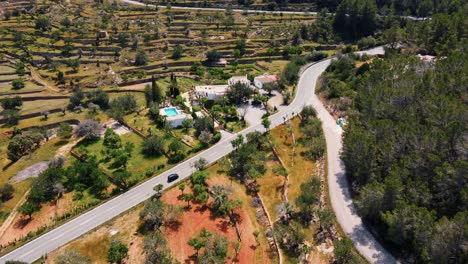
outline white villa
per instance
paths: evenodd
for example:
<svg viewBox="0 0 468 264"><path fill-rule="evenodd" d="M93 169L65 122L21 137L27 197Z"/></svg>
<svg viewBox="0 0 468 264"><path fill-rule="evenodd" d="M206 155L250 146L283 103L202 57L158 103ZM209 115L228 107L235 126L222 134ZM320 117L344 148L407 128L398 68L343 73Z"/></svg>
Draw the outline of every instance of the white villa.
<svg viewBox="0 0 468 264"><path fill-rule="evenodd" d="M262 89L264 85L268 83L272 83L278 81L278 77L276 75L267 73L263 73L265 74L258 76L254 78L254 84L257 88Z"/></svg>
<svg viewBox="0 0 468 264"><path fill-rule="evenodd" d="M220 98L224 96L229 86L227 85L208 85L204 86L196 86L195 88L195 92L198 97L205 97L209 100L215 100Z"/></svg>
<svg viewBox="0 0 468 264"><path fill-rule="evenodd" d="M191 119L193 118L189 115L180 110L179 110L175 107L165 107L167 108L160 109L160 115L164 117L165 117L166 121L170 124L172 128L174 128L182 126L182 122L186 119Z"/></svg>
<svg viewBox="0 0 468 264"><path fill-rule="evenodd" d="M235 76L231 77L228 81L228 85L233 85L237 83L241 83L249 85L251 84L250 80L248 80L247 75L243 76Z"/></svg>
<svg viewBox="0 0 468 264"><path fill-rule="evenodd" d="M195 93L198 98L202 97L206 97L209 100L215 100L220 98L224 96L229 86L233 85L237 83L243 83L249 85L250 85L250 81L248 80L247 76L233 76L228 80L228 84L224 85L213 85L195 86Z"/></svg>

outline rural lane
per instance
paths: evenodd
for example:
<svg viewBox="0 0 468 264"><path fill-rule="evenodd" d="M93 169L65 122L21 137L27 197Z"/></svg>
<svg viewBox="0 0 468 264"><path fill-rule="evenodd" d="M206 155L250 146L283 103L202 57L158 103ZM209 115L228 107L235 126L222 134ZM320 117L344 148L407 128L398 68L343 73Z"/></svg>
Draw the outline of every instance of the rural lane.
<svg viewBox="0 0 468 264"><path fill-rule="evenodd" d="M234 12L242 12L250 14L260 13L271 14L278 14L299 15L317 15L319 12L305 11L284 11L278 10L274 11L266 10L242 9L237 9L233 8L235 9L230 9ZM193 7L175 6L171 6L171 9L189 10L193 10L195 11L199 10L204 11L226 11L226 8L201 7ZM139 1L133 0L119 0L122 2L129 4L141 6L145 6L147 5ZM400 15L399 17L406 19L417 21L421 21L429 18L424 17L404 16ZM167 6L162 5L148 4L147 6L152 7L163 8L167 8ZM381 15L377 15L380 17L386 17ZM327 13L330 14L332 13Z"/></svg>
<svg viewBox="0 0 468 264"><path fill-rule="evenodd" d="M305 105L311 105L317 110L318 116L321 120L327 144L328 172L328 180L331 203L337 219L343 230L352 240L359 252L371 263L396 263L395 259L380 245L366 228L355 211L349 191L349 185L344 173L344 165L340 158L342 130L320 102L314 92L317 79L325 70L330 63L332 59L330 58L311 65L304 70L299 80L295 97L291 104L285 107L279 112L270 116L271 128L276 127L300 112ZM259 122L236 134L228 135L215 145L182 163L112 199L39 237L7 254L0 258L0 263L4 263L8 260L18 260L31 262L90 231L149 198L154 194L153 187L161 183L166 189L189 177L195 170L192 165L197 160L203 156L209 163L213 163L230 153L233 149L230 142L239 134L245 135L251 132L266 130ZM177 173L181 176L177 182L167 183L167 174ZM383 53L383 48L377 48L365 52L371 54L378 54Z"/></svg>

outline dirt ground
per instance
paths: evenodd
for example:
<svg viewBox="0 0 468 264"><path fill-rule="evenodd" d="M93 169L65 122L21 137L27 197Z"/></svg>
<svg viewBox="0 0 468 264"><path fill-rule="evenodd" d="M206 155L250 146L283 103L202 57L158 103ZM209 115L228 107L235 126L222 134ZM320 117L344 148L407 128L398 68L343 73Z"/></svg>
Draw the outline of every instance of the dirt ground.
<svg viewBox="0 0 468 264"><path fill-rule="evenodd" d="M166 229L165 236L168 241L169 246L172 250L172 254L176 259L182 263L196 263L191 257L196 253L187 243L189 239L195 236L204 228L211 232L220 234L228 239L230 245L228 254L227 263L270 263L268 253L266 252L256 252L257 248L257 243L253 234L256 229L248 213L242 209L237 211L240 217L239 226L242 241L241 248L237 257L233 259L235 252L234 248L237 240L237 236L234 228L227 218L214 218L209 209L196 204L191 204L191 209L185 211L180 221L180 225L172 229ZM164 194L163 199L168 203L186 206L187 203L178 199L182 192L175 188ZM211 177L209 181L209 185L229 185L230 181L225 177Z"/></svg>
<svg viewBox="0 0 468 264"><path fill-rule="evenodd" d="M229 242L229 251L226 263L252 263L267 264L271 263L268 253L263 245L257 246L253 233L257 228L246 210L237 210L240 216L239 227L241 231L242 242L240 251L236 259L233 259L235 244L237 240L235 229L230 224L228 219L213 218L209 209L204 209L199 205L192 204L191 209L184 211L180 220L180 225L167 228L164 234L173 257L182 263L195 263L192 258L195 252L187 243L189 239L195 236L204 228L212 232L216 232L227 238ZM110 222L49 254L47 263L54 263L56 257L67 252L74 251L90 258L93 263L101 264L107 263L106 257L109 244L112 239L118 239L129 247L127 263L144 263L145 255L143 248L144 237L137 233L139 222L139 213L144 206L140 206L122 215ZM173 188L163 194L162 199L167 203L186 206L186 202L178 199L182 192L177 188ZM230 181L226 177L220 176L212 177L209 181L209 185L229 185ZM237 196L239 190L235 189L234 192ZM117 234L111 234L117 230ZM245 193L239 195L246 195Z"/></svg>
<svg viewBox="0 0 468 264"><path fill-rule="evenodd" d="M13 181L15 182L19 182L32 177L36 177L48 168L48 162L46 161L42 161L37 163L36 163L24 169L19 172L13 177Z"/></svg>
<svg viewBox="0 0 468 264"><path fill-rule="evenodd" d="M8 227L2 237L0 237L0 245L5 246L10 243L19 240L30 232L36 232L39 228L53 224L55 218L62 215L66 212L70 210L70 206L72 198L72 194L68 193L58 200L57 205L51 204L43 205L39 213L33 214L32 220L27 218L29 217L17 214L11 225Z"/></svg>
<svg viewBox="0 0 468 264"><path fill-rule="evenodd" d="M125 213L119 217L108 223L70 243L54 251L49 254L46 263L53 263L58 256L68 252L74 251L84 256L86 256L92 259L92 263L99 264L106 264L108 247L111 240L117 239L127 245L129 250L128 253L129 256L126 263L144 263L145 255L143 251L143 243L144 237L136 232L138 228L139 221L138 220L140 211L142 207L141 205L135 209Z"/></svg>

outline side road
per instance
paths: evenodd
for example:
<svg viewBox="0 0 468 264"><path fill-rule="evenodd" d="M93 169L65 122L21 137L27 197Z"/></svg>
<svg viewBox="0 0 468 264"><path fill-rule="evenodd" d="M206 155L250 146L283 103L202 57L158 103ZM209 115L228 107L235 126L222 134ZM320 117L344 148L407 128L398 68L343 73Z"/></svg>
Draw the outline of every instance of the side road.
<svg viewBox="0 0 468 264"><path fill-rule="evenodd" d="M322 121L327 144L328 172L328 180L331 203L339 223L344 231L352 240L359 252L371 263L397 263L391 254L384 249L363 224L361 219L356 213L349 191L349 184L345 176L343 163L340 158L340 152L342 148L341 139L342 130L336 125L335 121L320 102L314 92L317 79L325 70L333 59L327 59L311 65L303 72L299 80L296 96L290 105L286 106L279 112L269 117L272 129L300 112L305 105L311 105L317 110L318 116ZM230 141L240 134L245 135L251 132L265 130L261 123L256 123L244 130L223 139L214 146L191 158L169 170L149 180L64 224L7 254L0 258L0 263L4 263L8 260L19 260L29 262L33 262L42 256L71 241L135 206L149 198L154 194L153 187L159 184L163 184L165 190L180 181L189 177L195 170L191 165L197 160L203 156L210 164L233 151ZM177 173L181 176L177 182L167 183L167 176L172 173ZM365 52L371 54L383 54L383 48L376 48Z"/></svg>

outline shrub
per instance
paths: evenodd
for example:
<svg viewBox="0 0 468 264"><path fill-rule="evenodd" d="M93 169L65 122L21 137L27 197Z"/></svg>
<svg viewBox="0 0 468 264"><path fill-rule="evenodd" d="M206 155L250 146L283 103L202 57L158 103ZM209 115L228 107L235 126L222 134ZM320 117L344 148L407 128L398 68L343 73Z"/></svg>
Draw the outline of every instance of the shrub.
<svg viewBox="0 0 468 264"><path fill-rule="evenodd" d="M319 61L328 57L328 54L323 52L314 52L312 53L307 56L307 60L309 61L316 62L314 61Z"/></svg>
<svg viewBox="0 0 468 264"><path fill-rule="evenodd" d="M361 38L357 43L359 49L365 49L373 47L376 45L376 41L372 36L368 36L368 37Z"/></svg>
<svg viewBox="0 0 468 264"><path fill-rule="evenodd" d="M70 138L72 135L73 130L72 126L67 123L61 123L57 133L58 136L65 139Z"/></svg>
<svg viewBox="0 0 468 264"><path fill-rule="evenodd" d="M207 62L211 63L219 61L220 57L221 59L221 54L216 50L211 50L206 53Z"/></svg>
<svg viewBox="0 0 468 264"><path fill-rule="evenodd" d="M144 140L142 144L142 152L145 156L152 157L160 156L160 155L164 154L164 143L162 139L160 137L153 135Z"/></svg>
<svg viewBox="0 0 468 264"><path fill-rule="evenodd" d="M167 161L170 163L177 163L183 160L186 156L184 153L177 153L177 154L170 156L169 160Z"/></svg>
<svg viewBox="0 0 468 264"><path fill-rule="evenodd" d="M183 53L183 47L181 45L177 44L178 45L175 45L172 56L173 59L177 60L181 58Z"/></svg>
<svg viewBox="0 0 468 264"><path fill-rule="evenodd" d="M20 110L4 110L2 114L8 125L14 125L18 124L19 121L21 117L19 111Z"/></svg>
<svg viewBox="0 0 468 264"><path fill-rule="evenodd" d="M0 99L0 104L4 110L10 110L17 109L22 106L22 98L18 96L14 96L16 97L7 97Z"/></svg>
<svg viewBox="0 0 468 264"><path fill-rule="evenodd" d="M25 87L24 81L21 79L16 79L12 81L12 88L16 90L21 89Z"/></svg>
<svg viewBox="0 0 468 264"><path fill-rule="evenodd" d="M210 143L213 144L217 143L221 138L221 136L222 136L220 132L217 132L211 139Z"/></svg>
<svg viewBox="0 0 468 264"><path fill-rule="evenodd" d="M107 258L110 263L121 263L123 259L127 256L128 250L127 246L119 241L115 240L111 242L110 247L108 251L108 255Z"/></svg>
<svg viewBox="0 0 468 264"><path fill-rule="evenodd" d="M3 203L4 202L11 199L13 196L14 191L14 187L10 184L8 183L1 186L0 187L0 199Z"/></svg>
<svg viewBox="0 0 468 264"><path fill-rule="evenodd" d="M134 65L137 66L142 66L147 64L148 62L148 58L144 50L139 49L136 54L135 59Z"/></svg>

